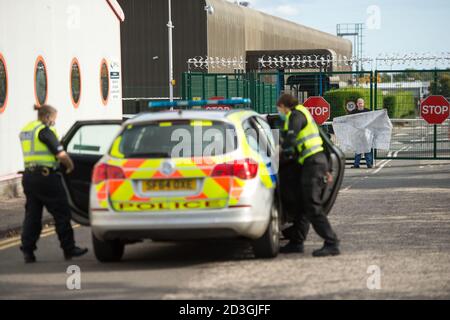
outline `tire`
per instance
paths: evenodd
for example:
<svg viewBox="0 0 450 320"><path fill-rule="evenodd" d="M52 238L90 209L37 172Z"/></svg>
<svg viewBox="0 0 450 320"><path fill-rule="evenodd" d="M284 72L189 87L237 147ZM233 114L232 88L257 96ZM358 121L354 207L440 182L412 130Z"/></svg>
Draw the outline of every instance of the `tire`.
<svg viewBox="0 0 450 320"><path fill-rule="evenodd" d="M116 262L120 261L124 253L124 249L125 245L118 240L103 241L96 238L94 234L92 234L94 252L97 260L103 263L112 262Z"/></svg>
<svg viewBox="0 0 450 320"><path fill-rule="evenodd" d="M279 207L275 202L271 209L271 218L267 228L264 234L260 239L254 240L252 245L254 254L255 254L256 258L262 258L264 259L273 258L277 256L279 252L280 242L280 224Z"/></svg>

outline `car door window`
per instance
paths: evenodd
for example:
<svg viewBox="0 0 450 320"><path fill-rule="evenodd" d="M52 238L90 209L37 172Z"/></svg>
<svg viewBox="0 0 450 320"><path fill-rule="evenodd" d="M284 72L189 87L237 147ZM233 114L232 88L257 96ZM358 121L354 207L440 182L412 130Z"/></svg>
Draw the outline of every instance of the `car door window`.
<svg viewBox="0 0 450 320"><path fill-rule="evenodd" d="M112 143L112 139L116 136L121 126L118 124L102 124L98 125L94 124L86 125L80 127L68 143L67 152L71 154L88 155L96 155L100 156L105 154Z"/></svg>
<svg viewBox="0 0 450 320"><path fill-rule="evenodd" d="M257 130L256 130L252 124L251 125L250 119L248 119L243 122L243 127L246 138L247 141L250 147L255 151L259 153L258 136Z"/></svg>
<svg viewBox="0 0 450 320"><path fill-rule="evenodd" d="M265 161L270 159L272 152L271 147L268 145L267 140L261 126L257 123L254 117L244 121L243 126L246 137L250 147L261 155Z"/></svg>
<svg viewBox="0 0 450 320"><path fill-rule="evenodd" d="M278 130L272 130L270 126L266 121L259 117L255 117L255 120L260 131L264 136L270 147L272 151L275 150L277 145L276 142L279 139L276 139L274 135L277 135Z"/></svg>

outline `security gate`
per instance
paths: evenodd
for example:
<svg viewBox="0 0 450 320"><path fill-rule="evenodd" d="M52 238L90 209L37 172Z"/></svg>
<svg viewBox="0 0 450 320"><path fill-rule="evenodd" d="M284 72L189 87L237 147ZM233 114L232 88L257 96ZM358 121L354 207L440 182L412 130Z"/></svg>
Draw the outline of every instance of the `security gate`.
<svg viewBox="0 0 450 320"><path fill-rule="evenodd" d="M374 76L377 80L374 84L374 89L377 94L374 95L374 109L379 110L386 108L393 124L393 129L391 141L390 151L376 151L376 158L381 159L450 159L450 119L439 125L430 125L420 117L420 104L428 95L442 95L448 99L450 95L450 70L379 70L375 71Z"/></svg>
<svg viewBox="0 0 450 320"><path fill-rule="evenodd" d="M288 92L298 97L300 101L304 101L311 96L323 96L331 106L331 115L329 121L323 126L335 141L331 123L334 117L342 116L348 114L346 107L349 101L355 101L359 98L363 98L366 103L366 108L373 110L387 109L393 126L390 150L386 151L375 150L376 159L450 159L450 119L439 125L430 125L420 118L419 104L426 96L434 94L450 98L450 70L435 70L394 70L319 72L259 72L224 74L195 73L191 72L183 74L182 95L183 99L210 98L217 95L226 98L240 97L249 98L253 101L253 108L260 113L276 113L276 101L281 92ZM348 159L353 158L353 154L348 154Z"/></svg>

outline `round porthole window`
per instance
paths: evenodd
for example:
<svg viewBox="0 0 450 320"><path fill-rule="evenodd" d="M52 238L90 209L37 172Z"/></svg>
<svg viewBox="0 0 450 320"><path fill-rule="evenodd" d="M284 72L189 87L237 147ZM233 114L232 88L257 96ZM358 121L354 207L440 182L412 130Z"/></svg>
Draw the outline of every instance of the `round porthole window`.
<svg viewBox="0 0 450 320"><path fill-rule="evenodd" d="M7 101L8 95L8 78L5 59L4 58L2 54L0 54L0 113L4 112L6 108Z"/></svg>
<svg viewBox="0 0 450 320"><path fill-rule="evenodd" d="M35 68L35 93L36 103L39 107L45 104L47 99L48 91L48 87L47 70L45 62L43 58L42 57L38 57L36 61Z"/></svg>
<svg viewBox="0 0 450 320"><path fill-rule="evenodd" d="M72 61L71 66L70 76L71 92L71 97L72 103L75 108L78 108L80 102L81 94L81 75L80 66L78 61L75 57Z"/></svg>
<svg viewBox="0 0 450 320"><path fill-rule="evenodd" d="M107 105L108 101L109 93L109 71L107 63L105 59L103 59L101 64L100 75L100 85L101 95L102 101L104 105Z"/></svg>

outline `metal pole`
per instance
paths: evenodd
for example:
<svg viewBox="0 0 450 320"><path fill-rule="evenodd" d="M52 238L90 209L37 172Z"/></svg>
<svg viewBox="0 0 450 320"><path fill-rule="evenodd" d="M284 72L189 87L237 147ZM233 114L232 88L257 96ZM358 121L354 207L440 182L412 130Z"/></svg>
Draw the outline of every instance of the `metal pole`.
<svg viewBox="0 0 450 320"><path fill-rule="evenodd" d="M438 125L434 124L433 131L433 158L436 159L437 159L437 126ZM437 94L438 88L438 75L437 70L435 67L434 73L434 77L433 90L432 94L435 95Z"/></svg>
<svg viewBox="0 0 450 320"><path fill-rule="evenodd" d="M172 31L174 27L172 23L171 10L171 0L168 0L169 21L167 25L168 29L168 33L169 51L169 83L170 101L171 103L174 99L173 94L174 85L173 87L173 52L172 35Z"/></svg>
<svg viewBox="0 0 450 320"><path fill-rule="evenodd" d="M373 111L375 110L374 104L373 93L373 82L374 80L373 71L370 71L370 107L371 105L370 110ZM378 149L372 149L372 153L373 165L376 166L377 150Z"/></svg>
<svg viewBox="0 0 450 320"><path fill-rule="evenodd" d="M323 88L322 73L322 67L320 67L319 76L319 96L323 96Z"/></svg>
<svg viewBox="0 0 450 320"><path fill-rule="evenodd" d="M437 159L437 126L438 125L434 124L434 131L433 148L433 158L436 159Z"/></svg>

